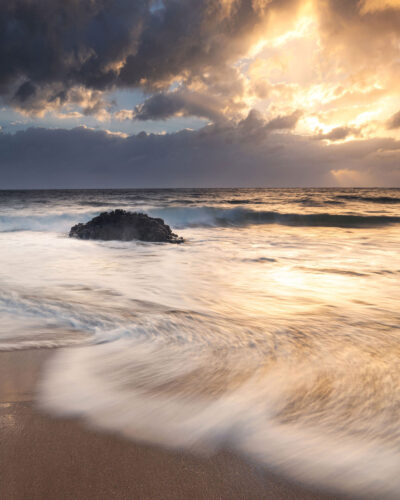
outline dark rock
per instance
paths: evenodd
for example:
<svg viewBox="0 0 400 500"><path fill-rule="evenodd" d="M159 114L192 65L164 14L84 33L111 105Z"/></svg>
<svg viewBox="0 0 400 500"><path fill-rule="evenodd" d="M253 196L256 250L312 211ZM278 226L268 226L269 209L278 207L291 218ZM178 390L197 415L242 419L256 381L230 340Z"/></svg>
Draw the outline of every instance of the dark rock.
<svg viewBox="0 0 400 500"><path fill-rule="evenodd" d="M72 227L68 236L83 239L116 240L128 241L137 240L152 242L159 242L182 243L184 240L172 232L170 227L164 223L163 219L150 217L143 213L133 213L118 209L116 210L102 213L85 224L80 223Z"/></svg>

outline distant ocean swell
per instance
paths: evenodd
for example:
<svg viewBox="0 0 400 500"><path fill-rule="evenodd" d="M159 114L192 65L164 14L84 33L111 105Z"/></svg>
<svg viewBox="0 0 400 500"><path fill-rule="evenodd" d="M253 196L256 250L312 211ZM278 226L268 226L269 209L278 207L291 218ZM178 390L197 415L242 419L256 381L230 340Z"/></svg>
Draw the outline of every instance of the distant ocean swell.
<svg viewBox="0 0 400 500"><path fill-rule="evenodd" d="M388 196L363 196L357 195L346 194L340 195L335 196L336 199L340 199L348 201L359 201L369 203L369 202L381 204L396 204L400 203L400 197Z"/></svg>
<svg viewBox="0 0 400 500"><path fill-rule="evenodd" d="M305 227L309 226L320 227L356 228L369 227L379 227L400 223L400 216L317 213L302 214L298 213L284 213L276 211L262 211L239 207L231 208L224 208L208 206L184 207L149 208L126 207L133 211L145 212L152 216L163 218L170 225L177 228L204 227L240 227L252 225L275 224L289 226ZM86 222L100 212L67 213L48 215L27 216L17 215L6 215L0 216L0 232L25 231L43 231L66 232L77 222Z"/></svg>
<svg viewBox="0 0 400 500"><path fill-rule="evenodd" d="M164 218L169 223L177 227L191 227L212 226L216 227L243 226L258 224L275 224L300 227L305 226L334 227L376 227L400 223L400 216L368 215L352 215L321 213L304 214L294 213L283 213L275 211L261 211L238 207L231 209L227 209L211 207L191 207L183 209L176 209L171 207L161 210L150 210L151 213Z"/></svg>

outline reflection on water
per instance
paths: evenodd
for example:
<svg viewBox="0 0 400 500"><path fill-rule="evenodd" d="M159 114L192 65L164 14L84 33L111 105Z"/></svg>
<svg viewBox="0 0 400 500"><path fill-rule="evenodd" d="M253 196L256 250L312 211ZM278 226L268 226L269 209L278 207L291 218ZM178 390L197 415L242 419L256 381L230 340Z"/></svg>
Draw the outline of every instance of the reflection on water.
<svg viewBox="0 0 400 500"><path fill-rule="evenodd" d="M0 198L1 313L0 349L67 346L52 359L41 386L41 406L64 415L81 415L90 423L135 439L203 451L227 446L295 478L347 492L393 498L400 496L400 453L399 414L400 410L399 321L400 226L397 222L400 194L397 190L170 190L162 191L65 192L5 193ZM166 218L188 242L183 245L81 241L67 238L65 234L70 225L114 206L143 210Z"/></svg>

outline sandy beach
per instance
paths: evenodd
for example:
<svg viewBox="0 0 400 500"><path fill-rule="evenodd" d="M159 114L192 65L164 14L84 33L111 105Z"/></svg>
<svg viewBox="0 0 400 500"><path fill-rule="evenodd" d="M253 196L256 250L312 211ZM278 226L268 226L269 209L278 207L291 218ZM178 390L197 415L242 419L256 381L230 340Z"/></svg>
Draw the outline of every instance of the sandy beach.
<svg viewBox="0 0 400 500"><path fill-rule="evenodd" d="M289 483L227 452L208 457L193 456L129 442L113 435L97 432L74 420L56 419L40 413L34 405L35 388L43 363L52 354L52 350L25 350L0 353L0 474L0 498L5 500L76 499L240 499L332 500L340 498L306 490L300 486Z"/></svg>

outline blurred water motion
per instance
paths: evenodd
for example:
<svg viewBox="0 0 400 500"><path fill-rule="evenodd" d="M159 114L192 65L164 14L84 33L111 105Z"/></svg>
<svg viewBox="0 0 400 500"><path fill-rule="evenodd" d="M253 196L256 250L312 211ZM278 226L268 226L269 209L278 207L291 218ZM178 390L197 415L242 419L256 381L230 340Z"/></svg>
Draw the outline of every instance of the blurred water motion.
<svg viewBox="0 0 400 500"><path fill-rule="evenodd" d="M0 350L62 346L50 362L41 385L41 406L62 415L81 415L89 422L137 440L204 451L226 446L300 480L363 496L400 497L400 437L399 433L400 389L399 353L400 190L347 190L212 190L5 192L0 193L0 283ZM70 226L115 206L162 217L188 241L183 245L79 241L65 237Z"/></svg>

